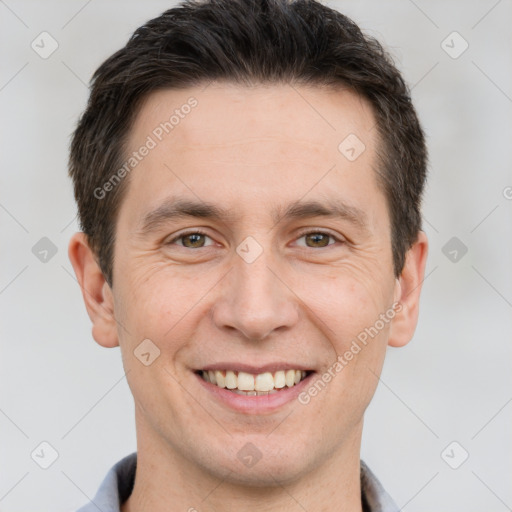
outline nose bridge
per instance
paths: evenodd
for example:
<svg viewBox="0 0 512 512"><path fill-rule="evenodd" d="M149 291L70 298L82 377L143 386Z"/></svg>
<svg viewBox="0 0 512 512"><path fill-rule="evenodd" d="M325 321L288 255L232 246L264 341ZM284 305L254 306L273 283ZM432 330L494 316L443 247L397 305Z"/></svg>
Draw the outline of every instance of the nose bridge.
<svg viewBox="0 0 512 512"><path fill-rule="evenodd" d="M280 328L291 327L297 320L297 305L294 300L294 295L275 274L279 275L279 267L270 250L257 249L249 239L247 246L242 242L233 257L233 264L232 269L228 274L222 288L221 296L217 302L214 313L214 318L219 328L231 327L238 330L246 337L253 340L263 340L273 331Z"/></svg>

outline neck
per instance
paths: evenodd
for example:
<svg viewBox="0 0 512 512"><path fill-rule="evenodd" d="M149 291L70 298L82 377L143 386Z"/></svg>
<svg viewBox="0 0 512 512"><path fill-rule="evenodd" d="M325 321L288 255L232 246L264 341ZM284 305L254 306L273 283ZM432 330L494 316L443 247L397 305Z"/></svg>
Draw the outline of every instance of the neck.
<svg viewBox="0 0 512 512"><path fill-rule="evenodd" d="M350 439L344 439L341 447L314 469L291 481L274 478L275 485L265 486L244 485L232 478L236 470L225 472L223 477L213 474L183 456L166 443L155 443L148 430L137 424L137 467L134 488L130 497L121 507L121 512L167 512L177 510L193 512L213 512L221 510L225 512L305 512L321 512L335 509L347 512L362 512L360 478L360 448L362 423Z"/></svg>

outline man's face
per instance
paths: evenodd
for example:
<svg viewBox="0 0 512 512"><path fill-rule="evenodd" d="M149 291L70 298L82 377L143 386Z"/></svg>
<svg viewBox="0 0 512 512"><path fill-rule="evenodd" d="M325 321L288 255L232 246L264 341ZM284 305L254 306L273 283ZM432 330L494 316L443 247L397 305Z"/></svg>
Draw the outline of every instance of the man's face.
<svg viewBox="0 0 512 512"><path fill-rule="evenodd" d="M119 212L114 253L113 304L124 365L135 402L138 434L145 448L170 454L184 465L218 476L241 482L268 485L302 476L360 441L363 413L375 391L393 321L389 320L357 350L352 343L384 314L390 318L399 288L393 274L390 221L384 194L376 179L376 128L371 107L352 92L277 86L248 88L214 83L209 86L153 93L143 105L130 135L128 152L137 150L151 136L157 144L130 173L128 188ZM296 385L262 396L241 395L203 380L200 374L203 369L261 374L270 372L279 384L283 377L274 373L294 369L307 371L307 378ZM194 215L147 217L159 207L175 207L178 200L196 203L201 209L211 205L223 211L221 218ZM153 131L193 95L198 104L158 141ZM297 215L303 203L314 203L326 209L340 208L329 217L310 208ZM310 393L312 386L330 370L331 380ZM265 387L268 375L255 379ZM335 364L338 356L343 356L342 368ZM146 367L155 354L157 346L161 354ZM136 350L144 339L146 351ZM343 357L352 347L353 359ZM252 378L242 375L239 382Z"/></svg>

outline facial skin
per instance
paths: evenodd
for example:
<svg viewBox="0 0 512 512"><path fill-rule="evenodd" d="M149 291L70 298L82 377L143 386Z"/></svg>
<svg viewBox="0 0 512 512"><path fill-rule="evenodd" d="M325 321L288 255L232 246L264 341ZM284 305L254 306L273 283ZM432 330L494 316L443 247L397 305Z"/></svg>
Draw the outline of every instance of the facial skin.
<svg viewBox="0 0 512 512"><path fill-rule="evenodd" d="M128 147L137 149L160 123L193 96L199 103L132 171L117 222L112 289L107 285L82 233L74 234L68 253L79 281L93 328L93 338L104 347L120 346L127 379L135 400L138 458L135 487L122 512L186 510L192 507L201 511L269 510L310 511L333 510L361 511L359 472L360 445L364 412L376 389L387 346L403 346L411 339L417 323L419 298L427 253L427 240L423 231L409 251L399 280L393 274L390 220L383 191L375 179L377 135L371 106L352 92L282 85L247 87L212 82L209 86L156 92L146 100L134 124ZM194 371L222 361L258 366L274 363L313 370L315 381L349 349L357 335L377 322L379 315L391 310L396 300L402 309L306 406L295 399L265 413L236 410L215 398ZM143 233L142 218L171 197L209 203L228 210L229 216L221 220L192 217L170 219ZM272 218L272 211L297 201L341 202L361 211L364 226L346 217ZM350 134L356 134L367 148L355 161L349 161L337 147ZM147 367L133 353L144 339L149 339L160 349L160 356ZM262 254L249 264L235 250L249 236L261 246ZM248 442L255 446L262 458L250 468L236 456ZM206 237L174 239L199 229ZM308 237L303 233L326 232L336 238Z"/></svg>

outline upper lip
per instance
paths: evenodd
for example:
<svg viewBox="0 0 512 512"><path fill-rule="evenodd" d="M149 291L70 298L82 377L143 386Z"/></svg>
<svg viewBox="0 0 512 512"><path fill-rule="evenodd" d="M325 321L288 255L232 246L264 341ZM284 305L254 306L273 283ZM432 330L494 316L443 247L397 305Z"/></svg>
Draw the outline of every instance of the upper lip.
<svg viewBox="0 0 512 512"><path fill-rule="evenodd" d="M295 370L312 371L311 367L309 367L296 363L271 362L269 363L257 366L238 362L219 362L221 363L210 364L198 369L198 371L202 370L204 371L229 370L235 372L240 372L240 371L252 374L259 374L268 372L273 373L282 370Z"/></svg>

